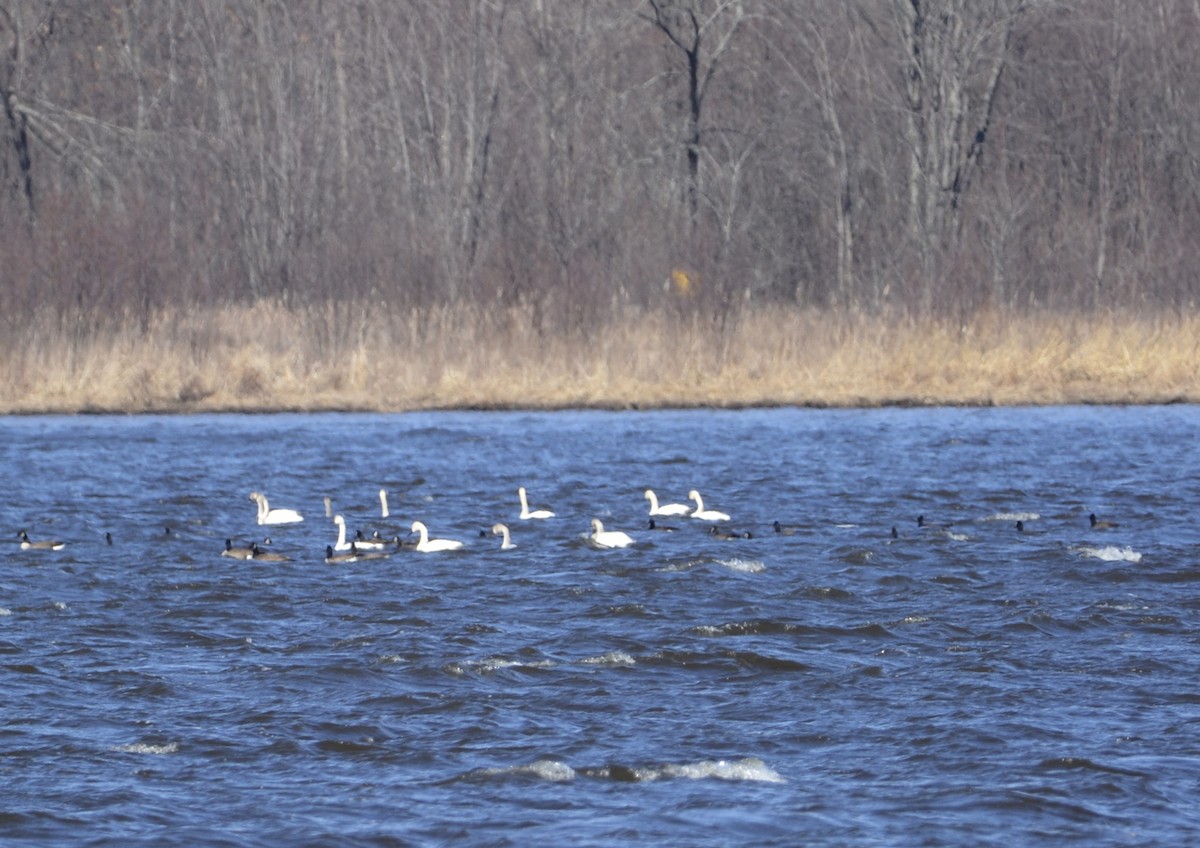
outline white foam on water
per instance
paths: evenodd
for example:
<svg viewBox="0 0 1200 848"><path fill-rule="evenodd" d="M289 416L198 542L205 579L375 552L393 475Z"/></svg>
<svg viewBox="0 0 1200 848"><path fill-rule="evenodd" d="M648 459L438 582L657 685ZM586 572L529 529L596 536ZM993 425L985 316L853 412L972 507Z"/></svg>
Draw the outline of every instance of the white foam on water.
<svg viewBox="0 0 1200 848"><path fill-rule="evenodd" d="M178 752L178 744L173 742L166 744L132 743L127 745L115 746L112 750L119 752L152 755L166 755Z"/></svg>
<svg viewBox="0 0 1200 848"><path fill-rule="evenodd" d="M738 558L727 560L716 560L716 563L731 570L746 573L759 573L766 570L766 566L762 561L756 560L746 560Z"/></svg>
<svg viewBox="0 0 1200 848"><path fill-rule="evenodd" d="M1107 561L1124 561L1134 563L1140 562L1142 554L1129 547L1120 548L1112 545L1101 547L1081 547L1076 549L1081 555Z"/></svg>
<svg viewBox="0 0 1200 848"><path fill-rule="evenodd" d="M635 665L637 661L629 654L622 651L611 651L598 656L586 658L580 661L583 664L614 666L619 666L626 667Z"/></svg>
<svg viewBox="0 0 1200 848"><path fill-rule="evenodd" d="M517 775L530 776L553 782L567 782L573 780L576 776L575 770L563 763L552 760L539 760L526 765L498 768L488 768L477 770L475 774L487 776L500 776Z"/></svg>
<svg viewBox="0 0 1200 848"><path fill-rule="evenodd" d="M784 778L758 758L751 757L733 761L723 760L707 760L694 763L680 764L668 764L655 768L638 768L632 770L638 780L653 780L674 778L691 779L716 779L732 781L742 781L780 783L786 782Z"/></svg>
<svg viewBox="0 0 1200 848"><path fill-rule="evenodd" d="M1007 521L1012 522L1019 521L1031 521L1040 519L1040 514L1035 512L999 512L993 514L984 520L991 521Z"/></svg>

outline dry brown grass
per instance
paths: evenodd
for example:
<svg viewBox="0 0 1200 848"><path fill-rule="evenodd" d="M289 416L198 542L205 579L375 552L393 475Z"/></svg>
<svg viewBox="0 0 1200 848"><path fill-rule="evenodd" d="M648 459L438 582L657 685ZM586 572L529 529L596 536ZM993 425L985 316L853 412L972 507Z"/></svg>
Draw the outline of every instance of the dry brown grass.
<svg viewBox="0 0 1200 848"><path fill-rule="evenodd" d="M339 304L291 308L274 303L162 312L147 322L130 318L101 329L37 314L0 340L0 412L280 410L565 407L800 405L1145 403L1200 400L1200 318L982 314L962 323L750 306L721 322L696 311L625 311L597 326L540 334L534 310L522 307L488 310L470 308L375 312Z"/></svg>

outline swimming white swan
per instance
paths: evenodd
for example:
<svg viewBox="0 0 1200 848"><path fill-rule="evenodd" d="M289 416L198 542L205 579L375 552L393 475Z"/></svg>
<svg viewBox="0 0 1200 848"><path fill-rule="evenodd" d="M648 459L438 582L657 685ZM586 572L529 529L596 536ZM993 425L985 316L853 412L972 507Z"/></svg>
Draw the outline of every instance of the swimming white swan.
<svg viewBox="0 0 1200 848"><path fill-rule="evenodd" d="M338 538L336 543L332 546L334 551L346 551L356 547L359 551L382 550L388 546L387 542L381 538L369 539L363 537L360 530L357 538L351 542L347 542L344 516L339 514L333 517L333 521L338 527Z"/></svg>
<svg viewBox="0 0 1200 848"><path fill-rule="evenodd" d="M511 541L509 528L504 523L498 523L492 526L492 533L495 535L501 535L502 539L501 550L508 550L516 547L516 544Z"/></svg>
<svg viewBox="0 0 1200 848"><path fill-rule="evenodd" d="M387 492L382 487L379 491L379 496L381 504L381 517L386 518L390 517Z"/></svg>
<svg viewBox="0 0 1200 848"><path fill-rule="evenodd" d="M266 496L258 492L250 492L250 500L256 502L258 506L257 523L263 525L285 524L302 522L303 518L296 510L288 509L271 509Z"/></svg>
<svg viewBox="0 0 1200 848"><path fill-rule="evenodd" d="M689 513L690 517L708 521L727 521L731 519L728 514L715 510L706 510L700 495L698 491L694 489L688 492L688 498L696 503L696 509Z"/></svg>
<svg viewBox="0 0 1200 848"><path fill-rule="evenodd" d="M688 515L691 511L691 507L687 505L679 503L660 505L654 491L646 488L644 496L650 503L649 515L654 516L679 516Z"/></svg>
<svg viewBox="0 0 1200 848"><path fill-rule="evenodd" d="M465 546L461 541L446 539L429 539L427 526L419 521L413 521L411 528L412 532L418 533L420 537L415 549L420 552L431 552L460 550Z"/></svg>
<svg viewBox="0 0 1200 848"><path fill-rule="evenodd" d="M31 549L42 550L61 550L66 546L62 541L46 540L31 541L24 529L18 535L21 540L20 547L25 550Z"/></svg>
<svg viewBox="0 0 1200 848"><path fill-rule="evenodd" d="M533 519L547 519L555 516L554 512L543 509L530 510L528 505L526 488L522 486L518 488L518 494L521 505L520 519L524 520Z"/></svg>
<svg viewBox="0 0 1200 848"><path fill-rule="evenodd" d="M602 523L599 519L593 518L591 522L592 532L589 538L594 545L604 548L623 548L634 544L634 540L625 532L617 530L605 530Z"/></svg>

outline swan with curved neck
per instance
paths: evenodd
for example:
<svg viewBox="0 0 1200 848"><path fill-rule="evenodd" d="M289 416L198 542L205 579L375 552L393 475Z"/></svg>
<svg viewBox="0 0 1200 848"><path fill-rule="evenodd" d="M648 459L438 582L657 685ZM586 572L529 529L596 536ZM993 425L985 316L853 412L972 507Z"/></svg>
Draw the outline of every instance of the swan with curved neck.
<svg viewBox="0 0 1200 848"><path fill-rule="evenodd" d="M465 546L461 541L446 539L429 539L428 530L425 524L419 521L413 521L411 528L412 532L418 533L420 538L415 547L418 552L434 552L460 550Z"/></svg>
<svg viewBox="0 0 1200 848"><path fill-rule="evenodd" d="M502 536L501 550L509 550L515 548L516 544L511 541L510 532L509 528L504 523L498 523L492 526L492 534Z"/></svg>
<svg viewBox="0 0 1200 848"><path fill-rule="evenodd" d="M381 504L381 517L386 518L390 517L387 492L382 487L379 491L379 497Z"/></svg>
<svg viewBox="0 0 1200 848"><path fill-rule="evenodd" d="M702 520L711 521L726 521L730 520L730 516L723 512L705 508L703 501L698 491L694 489L688 492L688 498L696 503L696 509L689 513L690 517Z"/></svg>
<svg viewBox="0 0 1200 848"><path fill-rule="evenodd" d="M382 550L387 547L387 542L382 539L368 539L362 536L360 531L357 538L353 541L347 543L345 521L343 515L339 514L332 519L338 527L338 538L336 543L332 546L335 551L346 551L354 547L361 551L372 550Z"/></svg>
<svg viewBox="0 0 1200 848"><path fill-rule="evenodd" d="M522 486L518 488L518 494L521 506L520 519L524 520L535 519L547 519L555 516L554 512L543 509L530 510L528 504L526 488Z"/></svg>
<svg viewBox="0 0 1200 848"><path fill-rule="evenodd" d="M660 505L655 492L650 489L646 489L643 496L650 502L649 513L650 516L682 516L691 513L691 507L687 505L679 503L675 503Z"/></svg>
<svg viewBox="0 0 1200 848"><path fill-rule="evenodd" d="M272 509L265 495L259 492L250 492L250 500L256 502L258 507L257 518L257 524L262 525L287 524L303 522L303 518L297 510L279 508Z"/></svg>
<svg viewBox="0 0 1200 848"><path fill-rule="evenodd" d="M594 518L591 521L592 532L589 537L590 541L596 546L604 548L623 548L634 544L634 540L627 533L617 530L605 530L600 519Z"/></svg>

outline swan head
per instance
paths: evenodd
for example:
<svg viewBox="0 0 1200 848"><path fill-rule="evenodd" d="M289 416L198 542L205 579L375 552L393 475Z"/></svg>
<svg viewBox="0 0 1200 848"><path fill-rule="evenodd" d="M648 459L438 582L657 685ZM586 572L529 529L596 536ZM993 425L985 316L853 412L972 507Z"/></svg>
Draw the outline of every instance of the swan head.
<svg viewBox="0 0 1200 848"><path fill-rule="evenodd" d="M591 526L594 533L599 533L603 532L603 525L600 519L596 518L591 518Z"/></svg>
<svg viewBox="0 0 1200 848"><path fill-rule="evenodd" d="M333 523L344 526L345 523L343 515L338 514L333 517Z"/></svg>
<svg viewBox="0 0 1200 848"><path fill-rule="evenodd" d="M418 520L419 521L413 521L411 525L411 532L418 533L427 532L427 527L422 522Z"/></svg>
<svg viewBox="0 0 1200 848"><path fill-rule="evenodd" d="M688 492L688 499L693 500L700 501L700 493L695 489L693 489Z"/></svg>

